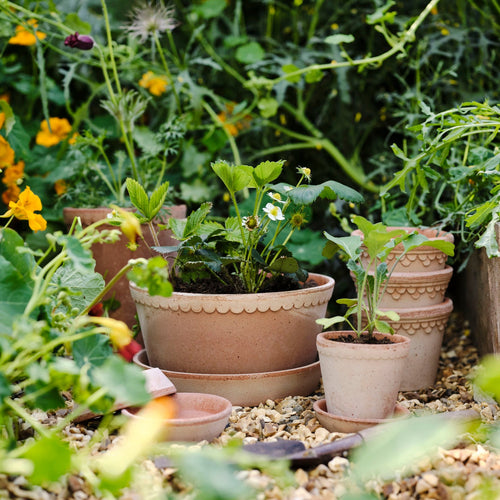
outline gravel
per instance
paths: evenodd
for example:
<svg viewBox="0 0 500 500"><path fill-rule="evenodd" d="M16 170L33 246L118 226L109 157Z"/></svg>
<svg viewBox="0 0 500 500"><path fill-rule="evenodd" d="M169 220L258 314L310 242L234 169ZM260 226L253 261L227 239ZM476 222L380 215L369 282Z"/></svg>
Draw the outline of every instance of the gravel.
<svg viewBox="0 0 500 500"><path fill-rule="evenodd" d="M485 488L500 492L500 456L483 443L463 439L453 449L439 449L437 454L414 465L412 473L388 482L374 480L365 486L380 497L391 500L402 499L432 499L469 500L500 497L498 492L486 497ZM497 419L499 406L489 398L473 393L468 378L478 362L478 354L472 342L469 329L458 314L453 314L445 334L436 384L426 390L399 393L399 402L413 413L454 411L472 408L479 412L484 423L492 423ZM308 397L290 397L275 401L269 400L257 407L234 407L227 428L212 444L220 447L237 438L245 443L290 439L302 441L308 449L346 436L340 433L330 433L318 423L312 408L314 401L324 398L320 388L316 393ZM338 456L309 470L299 469L292 471L295 484L285 487L276 479L256 470L242 470L237 476L258 490L254 498L299 500L316 499L336 499L348 490L351 464L347 456ZM94 499L85 483L78 475L69 476L64 484L56 485L49 490L39 488L31 489L24 479L0 475L0 498L72 499L77 500ZM139 500L156 490L182 491L183 486L176 476L176 470L159 462L144 460L140 490L123 494L123 500ZM92 438L92 427L80 424L66 428L66 435L72 446L83 447ZM113 436L96 447L95 453L112 446ZM54 416L40 414L38 418L49 422Z"/></svg>

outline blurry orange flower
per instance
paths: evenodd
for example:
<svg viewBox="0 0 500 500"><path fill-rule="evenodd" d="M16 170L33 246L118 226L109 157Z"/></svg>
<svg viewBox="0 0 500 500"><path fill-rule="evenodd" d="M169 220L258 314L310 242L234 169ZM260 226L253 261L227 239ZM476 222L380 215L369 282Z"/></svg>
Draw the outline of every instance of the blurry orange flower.
<svg viewBox="0 0 500 500"><path fill-rule="evenodd" d="M221 111L217 116L222 123L224 128L230 135L234 137L238 135L240 131L249 128L251 119L251 115L245 115L242 119L235 121L232 116L235 105L234 103L226 103L225 107L226 109L225 111Z"/></svg>
<svg viewBox="0 0 500 500"><path fill-rule="evenodd" d="M134 251L137 249L137 242L139 238L143 238L141 226L139 221L137 217L132 213L122 209L118 206L112 205L113 210L118 213L119 216L122 221L120 225L122 232L130 242L127 244L128 248Z"/></svg>
<svg viewBox="0 0 500 500"><path fill-rule="evenodd" d="M10 202L15 202L18 200L20 192L20 187L16 184L11 184L2 194L2 201L3 201L5 205L9 205Z"/></svg>
<svg viewBox="0 0 500 500"><path fill-rule="evenodd" d="M46 119L41 124L40 130L36 136L36 143L41 146L50 147L55 145L67 138L67 137L71 131L71 126L68 120L65 118L51 117L48 124ZM75 137L74 137L68 142L74 141Z"/></svg>
<svg viewBox="0 0 500 500"><path fill-rule="evenodd" d="M7 167L4 172L4 176L2 181L6 186L17 185L19 181L24 177L24 172L25 162L21 160L16 164Z"/></svg>
<svg viewBox="0 0 500 500"><path fill-rule="evenodd" d="M46 34L35 30L38 26L36 19L31 19L27 22L36 32L36 36L32 30L26 28L25 26L19 25L16 28L16 34L9 39L8 43L16 45L30 46L36 44L37 39L42 40L46 37Z"/></svg>
<svg viewBox="0 0 500 500"><path fill-rule="evenodd" d="M32 192L28 185L24 191L20 193L19 198L17 202L11 201L9 203L9 210L0 217L11 217L13 216L20 220L28 220L30 229L34 231L45 230L47 226L45 219L39 214L34 213L42 209L42 204L40 198Z"/></svg>
<svg viewBox="0 0 500 500"><path fill-rule="evenodd" d="M59 196L65 193L68 187L66 181L62 179L60 179L55 182L54 187L56 194Z"/></svg>
<svg viewBox="0 0 500 500"><path fill-rule="evenodd" d="M4 137L0 135L0 168L12 165L14 162L14 155L15 155L14 151Z"/></svg>
<svg viewBox="0 0 500 500"><path fill-rule="evenodd" d="M137 414L137 418L132 418L126 423L121 432L122 439L114 446L96 459L96 464L102 476L112 479L122 476L135 461L149 451L150 447L157 443L168 428L165 424L165 420L175 418L177 407L175 400L171 397L166 396L150 400Z"/></svg>
<svg viewBox="0 0 500 500"><path fill-rule="evenodd" d="M139 82L140 86L147 89L152 95L159 96L165 92L168 84L168 80L165 76L157 75L150 71L149 71L144 74Z"/></svg>

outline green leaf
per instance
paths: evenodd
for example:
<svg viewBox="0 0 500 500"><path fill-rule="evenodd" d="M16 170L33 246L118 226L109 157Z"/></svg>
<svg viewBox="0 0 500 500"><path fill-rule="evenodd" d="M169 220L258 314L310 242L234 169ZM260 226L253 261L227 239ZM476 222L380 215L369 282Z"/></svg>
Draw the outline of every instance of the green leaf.
<svg viewBox="0 0 500 500"><path fill-rule="evenodd" d="M364 197L360 193L349 187L335 181L327 181L318 185L305 185L297 187L289 191L287 194L294 203L301 205L311 204L319 197L334 200L338 198L336 197L355 203L360 203L364 201Z"/></svg>
<svg viewBox="0 0 500 500"><path fill-rule="evenodd" d="M29 478L30 482L34 484L48 484L56 481L62 476L71 471L71 460L72 454L68 444L57 437L49 435L40 438L33 442L20 456L29 460L33 463L33 471Z"/></svg>
<svg viewBox="0 0 500 500"><path fill-rule="evenodd" d="M263 118L270 118L276 115L279 105L278 101L276 99L269 97L264 97L259 100L257 104L260 113Z"/></svg>
<svg viewBox="0 0 500 500"><path fill-rule="evenodd" d="M252 176L252 167L240 165L231 166L226 161L219 161L211 164L212 168L216 174L223 182L230 193L234 193L250 186L253 179Z"/></svg>
<svg viewBox="0 0 500 500"><path fill-rule="evenodd" d="M75 341L72 346L72 352L75 363L81 368L90 366L91 367L98 367L105 363L108 358L112 355L112 350L109 339L106 335L100 334L95 334Z"/></svg>
<svg viewBox="0 0 500 500"><path fill-rule="evenodd" d="M286 74L293 73L299 70L300 69L296 66L292 64L287 64L282 66L282 69ZM286 80L292 83L298 83L301 79L301 75L294 75L292 76L286 77Z"/></svg>
<svg viewBox="0 0 500 500"><path fill-rule="evenodd" d="M0 372L0 409L4 404L4 400L12 395L12 388L8 380L3 373Z"/></svg>
<svg viewBox="0 0 500 500"><path fill-rule="evenodd" d="M210 211L212 207L212 203L206 202L199 207L196 211L192 212L187 218L185 222L184 230L182 235L182 239L185 239L197 233L200 227L205 220ZM170 226L170 222L174 219L169 219L169 228Z"/></svg>
<svg viewBox="0 0 500 500"><path fill-rule="evenodd" d="M355 39L353 35L349 34L348 35L342 34L335 34L327 37L326 37L324 41L329 44L334 45L338 45L342 43L352 43Z"/></svg>
<svg viewBox="0 0 500 500"><path fill-rule="evenodd" d="M237 61L243 64L252 64L260 61L264 58L265 54L264 50L259 43L255 42L252 42L239 46L235 54Z"/></svg>
<svg viewBox="0 0 500 500"><path fill-rule="evenodd" d="M148 208L148 212L147 219L148 217L148 222L153 220L156 216L163 206L168 192L169 186L169 182L167 181L156 188L153 192L149 200Z"/></svg>
<svg viewBox="0 0 500 500"><path fill-rule="evenodd" d="M345 318L342 316L334 316L336 317L326 318L321 318L316 320L316 323L322 326L323 326L324 329L329 328L335 324L341 323L345 321Z"/></svg>
<svg viewBox="0 0 500 500"><path fill-rule="evenodd" d="M425 246L429 246L437 249L449 256L454 256L454 244L451 242L439 239L435 240L430 240L423 235L419 233L414 233L402 242L403 244L405 253L406 253L418 247Z"/></svg>
<svg viewBox="0 0 500 500"><path fill-rule="evenodd" d="M1 112L5 114L5 120L4 127L6 135L8 136L14 125L16 121L14 114L10 105L4 100L0 100L0 108Z"/></svg>
<svg viewBox="0 0 500 500"><path fill-rule="evenodd" d="M166 146L159 141L157 136L150 128L146 127L134 127L133 134L134 141L141 150L142 154L151 157L155 157L164 150L165 147Z"/></svg>
<svg viewBox="0 0 500 500"><path fill-rule="evenodd" d="M52 282L60 288L67 289L70 294L71 307L76 308L78 312L83 311L97 296L104 288L105 282L101 274L93 271L89 271L83 272L79 269L75 269L71 262L66 262L63 266L59 267L54 274ZM58 311L61 312L62 308L58 306ZM72 311L66 311L69 315Z"/></svg>
<svg viewBox="0 0 500 500"><path fill-rule="evenodd" d="M226 0L207 0L201 4L194 7L195 12L204 19L208 19L213 18L219 16L223 12L226 7Z"/></svg>
<svg viewBox="0 0 500 500"><path fill-rule="evenodd" d="M374 322L375 330L381 333L389 334L393 334L394 332L393 328L386 322L378 319L379 318L375 318Z"/></svg>
<svg viewBox="0 0 500 500"><path fill-rule="evenodd" d="M326 232L324 232L325 237L343 250L343 252L350 258L348 259L357 260L361 252L362 241L361 237L357 235L342 237L337 237L333 236Z"/></svg>
<svg viewBox="0 0 500 500"><path fill-rule="evenodd" d="M275 260L276 261L268 268L274 271L281 273L287 273L291 274L296 272L299 268L298 262L295 258L291 257L282 257Z"/></svg>
<svg viewBox="0 0 500 500"><path fill-rule="evenodd" d="M400 470L410 464L418 463L421 459L430 457L437 452L438 447L446 448L454 443L464 430L459 421L452 419L446 419L439 415L406 418L394 423L385 424L382 432L367 443L354 450L352 456L353 465L352 470L355 479L362 484L375 476L380 479L387 480L396 476Z"/></svg>
<svg viewBox="0 0 500 500"><path fill-rule="evenodd" d="M318 82L322 80L324 76L324 74L321 70L315 69L313 69L306 72L305 77L305 81L308 83L314 83Z"/></svg>
<svg viewBox="0 0 500 500"><path fill-rule="evenodd" d="M93 378L98 385L106 390L115 400L135 406L139 406L148 402L151 398L145 386L145 378L140 368L133 364L127 362L118 356L112 356L107 358L106 362L99 366L93 373Z"/></svg>
<svg viewBox="0 0 500 500"><path fill-rule="evenodd" d="M255 187L260 188L273 181L278 178L281 174L285 160L280 160L278 161L265 161L258 164L252 171L253 178L255 182Z"/></svg>
<svg viewBox="0 0 500 500"><path fill-rule="evenodd" d="M24 246L24 241L16 232L9 228L2 228L0 234L0 323L2 331L6 332L11 330L11 326L14 320L19 316L23 314L26 307L32 296L34 284L31 274L36 265L33 256L27 253L19 252Z"/></svg>
<svg viewBox="0 0 500 500"><path fill-rule="evenodd" d="M156 256L155 257L148 259L145 264L136 265L127 275L127 278L138 286L143 288L147 288L150 295L154 296L155 295L166 297L170 296L174 290L169 280L168 263L162 256Z"/></svg>
<svg viewBox="0 0 500 500"><path fill-rule="evenodd" d="M126 184L130 199L133 205L148 219L149 200L147 194L142 186L136 180L131 178L126 178Z"/></svg>
<svg viewBox="0 0 500 500"><path fill-rule="evenodd" d="M81 20L79 16L75 13L70 13L65 16L65 22L66 26L70 28L73 31L75 31L81 34L91 34L92 28L90 24Z"/></svg>

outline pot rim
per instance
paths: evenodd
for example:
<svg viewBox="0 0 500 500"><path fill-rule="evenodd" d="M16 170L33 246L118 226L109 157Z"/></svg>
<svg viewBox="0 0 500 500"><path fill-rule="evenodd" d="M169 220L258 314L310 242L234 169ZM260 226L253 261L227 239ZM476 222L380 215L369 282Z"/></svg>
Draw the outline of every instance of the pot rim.
<svg viewBox="0 0 500 500"><path fill-rule="evenodd" d="M328 336L333 335L337 336L350 335L356 335L356 332L352 330L342 330L336 331L331 330L322 332L317 335L317 342L321 342L322 346L326 346L333 342L338 345L348 345L358 347L364 347L368 346L375 349L385 348L389 345L406 344L410 344L410 338L397 334L388 334L375 331L374 334L377 337L387 337L395 340L390 344L361 344L338 342Z"/></svg>
<svg viewBox="0 0 500 500"><path fill-rule="evenodd" d="M424 234L428 239L432 241L439 240L443 240L448 241L453 243L455 238L451 232L445 231L438 228L432 227L401 226L387 226L387 231L398 230L403 230L408 233L416 231L420 234ZM411 251L409 252L420 251L432 251L436 252L440 250L425 245ZM352 232L353 235L357 235L363 237L363 233L358 228ZM429 236L424 233L428 233L429 231L435 233L435 236ZM399 250L403 246L400 244L394 248Z"/></svg>
<svg viewBox="0 0 500 500"><path fill-rule="evenodd" d="M450 279L453 273L453 267L447 264L443 269L439 269L428 271L420 271L416 272L408 271L404 271L400 272L396 271L392 273L389 279L389 286L399 282L410 282L410 286L416 282L419 283L426 283L430 281L442 281L444 282ZM368 274L373 275L374 271L369 271Z"/></svg>
<svg viewBox="0 0 500 500"><path fill-rule="evenodd" d="M278 296L280 294L286 293L288 296L310 294L325 291L331 288L335 285L335 279L329 276L317 273L309 273L308 278L306 282L314 278L321 278L324 282L316 286L315 286L293 290L270 292L263 292L239 294L225 294L221 293L211 294L184 292L173 292L171 296L180 297L192 298L205 297L229 297L235 300L249 297L250 296L263 300ZM130 287L137 293L147 293L147 289L137 286L133 281L129 281ZM160 297L168 300L170 297Z"/></svg>
<svg viewBox="0 0 500 500"><path fill-rule="evenodd" d="M380 308L381 311L388 311L395 312L401 316L410 315L412 316L411 320L420 319L428 320L437 319L451 314L454 306L451 298L445 297L442 303L427 306L417 307L398 308L394 307L384 308ZM395 321L395 323L407 321L411 319L402 317L399 321ZM386 321L391 322L387 318Z"/></svg>

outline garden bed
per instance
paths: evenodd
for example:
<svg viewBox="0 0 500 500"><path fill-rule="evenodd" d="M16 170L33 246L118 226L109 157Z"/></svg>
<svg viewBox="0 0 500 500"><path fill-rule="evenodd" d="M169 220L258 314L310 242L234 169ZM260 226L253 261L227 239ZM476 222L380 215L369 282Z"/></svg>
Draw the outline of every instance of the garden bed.
<svg viewBox="0 0 500 500"><path fill-rule="evenodd" d="M488 449L486 445L469 442L464 439L452 449L440 449L437 455L414 464L412 473L395 481L386 483L374 481L370 486L384 498L396 499L425 498L482 498L478 490L484 479L489 478L494 486L500 488L500 457ZM491 401L474 394L467 378L478 362L477 350L472 343L467 323L454 313L445 334L437 382L433 387L420 391L400 393L399 403L414 413L454 411L470 408L479 412L484 423L497 420L499 406ZM246 443L284 439L300 440L309 448L344 437L344 434L329 432L317 422L312 404L323 396L320 390L310 397L289 397L282 400L269 401L256 407L234 407L229 424L221 436L212 443L220 447L236 437ZM257 470L243 470L238 476L259 490L258 498L285 498L290 499L335 498L345 492L351 465L347 457L339 456L308 470L297 468L293 473L296 485L284 486L275 479ZM32 491L23 479L0 476L0 498L68 499L94 499L84 482L79 476L70 476L65 484L59 484L48 490L36 489ZM144 461L144 488L159 489L182 492L183 485L176 476L176 470L161 457ZM67 437L76 448L82 446L90 440L95 428L95 421L66 428ZM115 438L111 436L93 450L98 453L111 446ZM40 414L37 418L47 422L54 421L58 416ZM129 499L144 498L131 493L121 497Z"/></svg>

